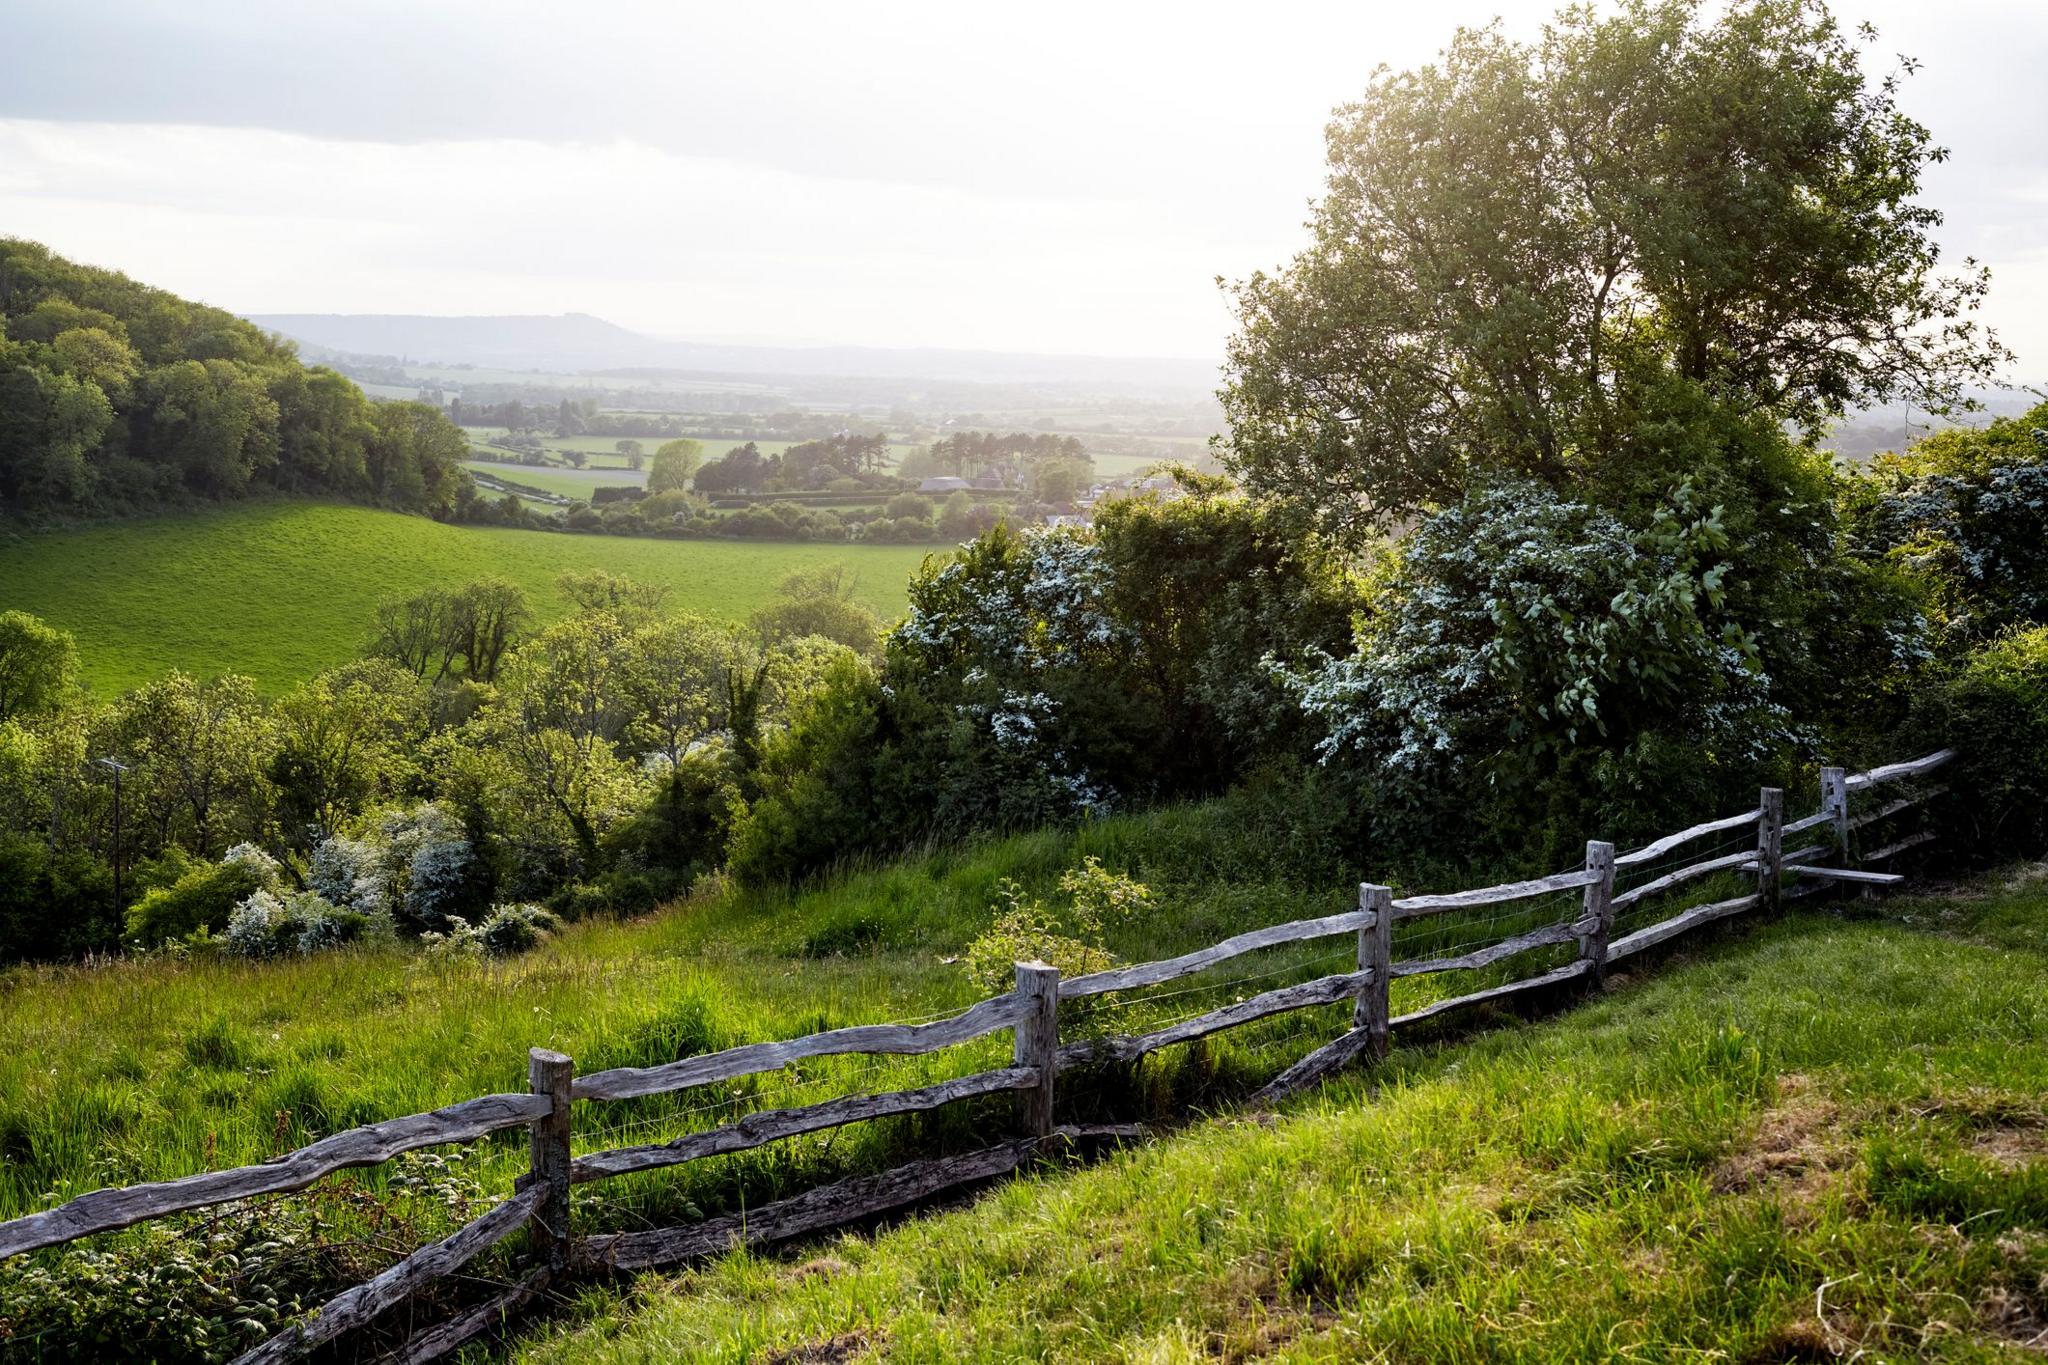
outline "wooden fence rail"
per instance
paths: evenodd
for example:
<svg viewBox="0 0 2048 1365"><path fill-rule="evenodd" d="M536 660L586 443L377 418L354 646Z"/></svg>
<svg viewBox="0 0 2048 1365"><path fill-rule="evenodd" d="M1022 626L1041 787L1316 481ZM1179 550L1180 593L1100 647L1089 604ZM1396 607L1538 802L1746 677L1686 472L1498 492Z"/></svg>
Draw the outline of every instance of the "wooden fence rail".
<svg viewBox="0 0 2048 1365"><path fill-rule="evenodd" d="M1254 1097L1266 1101L1295 1092L1357 1059L1385 1055L1392 1031L1453 1012L1575 982L1600 983L1608 965L1715 921L1778 905L1786 875L1890 884L1900 877L1847 865L1886 861L1935 837L1922 829L1857 858L1850 839L1945 792L1931 784L1854 815L1851 798L1889 783L1926 777L1953 757L1947 750L1857 774L1823 768L1821 810L1786 823L1782 791L1763 789L1756 809L1696 825L1625 853L1594 840L1581 869L1473 890L1395 898L1390 887L1362 884L1356 910L1252 930L1180 956L1063 979L1046 963L1018 963L1014 990L932 1023L859 1025L783 1041L748 1044L661 1065L576 1075L572 1058L536 1048L529 1057L530 1093L493 1095L336 1134L267 1163L94 1193L0 1225L0 1259L184 1211L306 1188L324 1176L434 1145L470 1142L512 1127L529 1129L529 1168L510 1199L441 1241L420 1249L239 1358L245 1363L293 1360L384 1312L524 1228L536 1264L499 1296L406 1341L391 1359L432 1360L488 1330L572 1271L652 1268L834 1226L1018 1169L1048 1144L1133 1134L1132 1128L1060 1129L1053 1123L1058 1076L1080 1067L1132 1063L1158 1050L1294 1011L1352 1002L1351 1028L1286 1069ZM747 1150L795 1136L1005 1093L1016 1095L1018 1136L962 1155L930 1159L807 1192L743 1215L672 1229L577 1237L572 1228L571 1186ZM759 1111L663 1142L572 1155L572 1106L669 1093L776 1070L805 1059L846 1054L925 1055L1005 1031L1013 1033L1013 1064L908 1090L848 1095L798 1107ZM1145 1033L1060 1042L1060 1002L1159 986L1263 949L1355 933L1356 969L1264 991ZM1394 960L1395 923L1579 890L1576 913L1449 956ZM1482 969L1535 950L1575 944L1573 960L1526 977L1434 1001L1397 1018L1390 1015L1390 985L1397 978ZM1686 909L1615 939L1614 917L1703 877L1754 874L1755 891ZM1755 847L1695 860L1616 893L1616 874L1649 866L1698 840L1755 827ZM1784 838L1826 828L1827 841L1785 853Z"/></svg>

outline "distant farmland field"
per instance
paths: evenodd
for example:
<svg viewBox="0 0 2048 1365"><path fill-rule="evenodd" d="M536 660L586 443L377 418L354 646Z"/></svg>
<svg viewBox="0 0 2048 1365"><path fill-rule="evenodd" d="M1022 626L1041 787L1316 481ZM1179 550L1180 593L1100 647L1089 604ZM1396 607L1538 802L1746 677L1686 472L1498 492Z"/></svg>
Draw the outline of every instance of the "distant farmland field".
<svg viewBox="0 0 2048 1365"><path fill-rule="evenodd" d="M624 459L615 451L619 439L639 440L644 455L651 459L653 452L672 437L647 437L625 438L602 436L540 437L544 448L558 453L572 450L584 453L594 466L621 466ZM707 461L720 458L732 449L747 443L747 438L688 438L698 440ZM505 428L471 426L462 428L480 453L489 449L492 455L500 453L485 445L489 439L505 435ZM756 447L763 455L778 454L801 442L785 440L754 440ZM899 461L916 447L910 444L894 443L887 447L892 460Z"/></svg>
<svg viewBox="0 0 2048 1365"><path fill-rule="evenodd" d="M782 577L798 568L840 563L857 572L861 598L886 618L902 613L908 577L929 547L680 541L453 526L374 509L294 502L266 504L72 531L20 536L0 543L0 608L28 610L77 636L86 679L103 694L131 687L177 667L201 676L242 671L271 693L355 655L379 600L492 574L523 584L544 618L566 610L554 582L562 571L596 568L669 585L672 606L738 620L769 600Z"/></svg>

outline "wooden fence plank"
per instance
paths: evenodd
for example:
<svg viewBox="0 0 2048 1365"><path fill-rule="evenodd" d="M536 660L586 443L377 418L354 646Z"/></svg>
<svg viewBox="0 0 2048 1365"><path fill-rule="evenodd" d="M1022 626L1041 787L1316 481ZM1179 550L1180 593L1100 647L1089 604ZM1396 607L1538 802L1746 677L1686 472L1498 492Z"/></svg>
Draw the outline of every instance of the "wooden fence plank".
<svg viewBox="0 0 2048 1365"><path fill-rule="evenodd" d="M1939 836L1935 832L1923 830L1910 835L1864 856L1861 861L1865 863L1883 861L1916 847L1934 840Z"/></svg>
<svg viewBox="0 0 2048 1365"><path fill-rule="evenodd" d="M1397 898L1393 903L1396 920L1580 888L1597 879L1597 874L1581 869L1526 881L1502 884L1468 891Z"/></svg>
<svg viewBox="0 0 2048 1365"><path fill-rule="evenodd" d="M1124 1035L1067 1045L1058 1049L1058 1069L1064 1071L1078 1066L1109 1062L1130 1062L1158 1049L1192 1040L1262 1018L1299 1009L1334 1003L1352 996L1361 985L1366 974L1354 972L1323 977L1313 981L1271 991L1213 1010L1151 1033L1136 1036Z"/></svg>
<svg viewBox="0 0 2048 1365"><path fill-rule="evenodd" d="M498 1295L446 1322L412 1336L396 1350L380 1358L378 1365L421 1365L441 1358L486 1332L507 1325L513 1317L545 1293L555 1279L555 1271L544 1265Z"/></svg>
<svg viewBox="0 0 2048 1365"><path fill-rule="evenodd" d="M298 1358L342 1333L365 1324L432 1281L449 1274L522 1227L549 1195L546 1187L535 1184L443 1240L420 1249L372 1279L341 1294L299 1322L235 1359L232 1365L266 1365Z"/></svg>
<svg viewBox="0 0 2048 1365"><path fill-rule="evenodd" d="M1866 885L1897 885L1904 881L1903 875L1873 872L1863 870L1808 866L1801 866L1794 869L1798 875L1829 881L1838 881Z"/></svg>
<svg viewBox="0 0 2048 1365"><path fill-rule="evenodd" d="M588 1269L627 1271L669 1266L722 1254L736 1247L777 1241L855 1221L909 1205L956 1186L1009 1173L1025 1163L1043 1140L1025 1136L960 1156L916 1161L877 1175L860 1177L809 1191L754 1210L683 1227L589 1237L578 1243L578 1265Z"/></svg>
<svg viewBox="0 0 2048 1365"><path fill-rule="evenodd" d="M1025 1008L1014 1029L1013 1067L1032 1070L1036 1079L1029 1089L1020 1091L1017 1098L1017 1118L1024 1136L1044 1137L1051 1132L1053 1124L1059 1029L1058 1012L1060 975L1057 969L1041 961L1015 963L1015 992Z"/></svg>
<svg viewBox="0 0 2048 1365"><path fill-rule="evenodd" d="M1352 1027L1366 1031L1368 1051L1376 1058L1385 1057L1389 1047L1392 934L1391 887L1363 882L1359 888L1360 912L1372 916L1370 925L1359 930L1356 962L1358 975L1366 979L1359 989Z"/></svg>
<svg viewBox="0 0 2048 1365"><path fill-rule="evenodd" d="M1918 759L1883 766L1845 778L1845 789L1851 792L1860 791L1885 782L1923 775L1944 765L1954 758L1955 752L1950 749L1943 749Z"/></svg>
<svg viewBox="0 0 2048 1365"><path fill-rule="evenodd" d="M1555 923L1452 958L1402 960L1391 965L1390 976L1397 978L1456 970L1476 969L1535 948L1573 942L1597 927L1597 921L1585 916L1575 921Z"/></svg>
<svg viewBox="0 0 2048 1365"><path fill-rule="evenodd" d="M1739 829L1757 822L1761 813L1758 809L1703 823L1661 838L1643 847L1617 856L1615 862L1617 868L1624 868L1652 861L1687 842L1710 835Z"/></svg>
<svg viewBox="0 0 2048 1365"><path fill-rule="evenodd" d="M1782 842L1784 794L1781 788L1765 787L1760 790L1761 819L1759 824L1756 865L1761 910L1768 915L1774 915L1780 910L1784 867Z"/></svg>
<svg viewBox="0 0 2048 1365"><path fill-rule="evenodd" d="M1834 766L1823 766L1820 771L1822 809L1829 815L1835 849L1840 859L1846 861L1851 859L1849 796L1846 769Z"/></svg>
<svg viewBox="0 0 2048 1365"><path fill-rule="evenodd" d="M1756 858L1755 849L1746 849L1686 866L1613 897L1614 908L1618 910L1667 891L1687 881L1717 872L1743 869L1754 865Z"/></svg>
<svg viewBox="0 0 2048 1365"><path fill-rule="evenodd" d="M1833 811L1824 809L1816 813L1788 823L1783 828L1783 835L1792 835L1829 824L1833 819Z"/></svg>
<svg viewBox="0 0 2048 1365"><path fill-rule="evenodd" d="M423 1147L472 1141L496 1131L523 1126L550 1112L547 1098L528 1094L500 1094L344 1131L262 1164L200 1174L170 1181L94 1191L50 1210L0 1224L0 1258L102 1232L124 1228L149 1219L260 1195L304 1189L324 1176L344 1169L376 1164Z"/></svg>
<svg viewBox="0 0 2048 1365"><path fill-rule="evenodd" d="M720 1127L682 1135L668 1142L590 1153L571 1163L571 1180L581 1183L685 1163L705 1157L753 1149L767 1143L871 1119L932 1110L960 1100L1038 1085L1039 1075L1036 1067L1013 1067L954 1079L919 1089L847 1096L802 1107L757 1111Z"/></svg>
<svg viewBox="0 0 2048 1365"><path fill-rule="evenodd" d="M564 1054L534 1047L529 1054L529 1080L532 1091L550 1098L553 1108L547 1116L536 1119L530 1127L528 1181L545 1193L533 1216L545 1265L558 1274L567 1268L572 1232L570 1225L571 1091L575 1063Z"/></svg>
<svg viewBox="0 0 2048 1365"><path fill-rule="evenodd" d="M1272 926L1239 934L1206 948L1161 961L1139 964L1063 979L1060 984L1060 997L1065 999L1156 985L1192 974L1245 953L1292 942L1369 928L1370 920L1366 911L1351 911L1336 915Z"/></svg>
<svg viewBox="0 0 2048 1365"><path fill-rule="evenodd" d="M1883 820L1946 793L1949 789L1944 785L1937 784L1897 799L1877 809L1852 817L1849 828L1854 831Z"/></svg>
<svg viewBox="0 0 2048 1365"><path fill-rule="evenodd" d="M951 1018L924 1025L873 1024L855 1026L784 1041L751 1044L648 1068L621 1068L577 1077L572 1093L578 1100L616 1100L687 1088L776 1069L810 1057L851 1053L910 1055L929 1053L1015 1026L1025 1005L1012 993L983 1001Z"/></svg>
<svg viewBox="0 0 2048 1365"><path fill-rule="evenodd" d="M1759 894L1751 894L1692 908L1678 915L1627 935L1609 946L1609 961L1621 958L1676 936L1700 925L1754 908L1762 902Z"/></svg>
<svg viewBox="0 0 2048 1365"><path fill-rule="evenodd" d="M1585 975L1590 965L1582 958L1542 975L1448 999L1437 1001L1393 1020L1394 1027L1409 1025L1463 1008L1566 982Z"/></svg>

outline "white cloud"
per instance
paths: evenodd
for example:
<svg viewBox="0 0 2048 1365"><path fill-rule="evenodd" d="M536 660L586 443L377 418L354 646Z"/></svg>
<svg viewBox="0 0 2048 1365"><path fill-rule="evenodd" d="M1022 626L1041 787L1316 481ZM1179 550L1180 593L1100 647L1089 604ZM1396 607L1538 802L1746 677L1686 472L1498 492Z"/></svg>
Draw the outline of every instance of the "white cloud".
<svg viewBox="0 0 2048 1365"><path fill-rule="evenodd" d="M763 7L615 0L570 8L528 0L356 0L344 7L279 6L244 0L10 0L0 8L0 229L225 305L254 311L591 312L658 334L1125 353L1215 354L1229 325L1212 280L1279 263L1298 243L1307 200L1320 189L1321 127L1332 106L1358 93L1375 64L1424 61L1457 23L1499 11L1525 35L1555 8L1552 0L1477 0L1463 12L1392 2L1134 5L1051 0L1024 9L912 0L886 7L808 0ZM1905 99L1956 155L1929 177L1929 200L1950 210L1944 244L1994 266L1993 319L2036 371L2048 366L2048 244L2039 210L2048 120L2048 12L2016 0L1871 0L1837 6L1845 22L1873 16L1885 32L1877 52L1910 51L1926 61Z"/></svg>

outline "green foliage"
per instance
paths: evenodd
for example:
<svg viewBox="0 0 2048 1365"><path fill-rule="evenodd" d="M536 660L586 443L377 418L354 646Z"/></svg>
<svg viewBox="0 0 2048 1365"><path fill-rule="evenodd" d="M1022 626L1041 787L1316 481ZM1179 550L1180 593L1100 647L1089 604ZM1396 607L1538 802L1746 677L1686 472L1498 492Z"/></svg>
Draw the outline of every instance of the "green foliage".
<svg viewBox="0 0 2048 1365"><path fill-rule="evenodd" d="M888 619L903 610L905 580L927 553L925 547L678 542L454 526L367 509L303 503L270 503L155 520L25 536L0 544L0 604L30 612L78 639L82 677L105 694L152 681L172 659L198 677L239 671L272 695L354 658L365 637L365 604L481 579L502 578L524 589L538 624L557 619L571 608L555 582L562 572L589 567L669 587L669 605L722 620L740 620L777 600L777 585L792 573L846 564L859 577L854 601Z"/></svg>
<svg viewBox="0 0 2048 1365"><path fill-rule="evenodd" d="M475 504L475 490L460 463L468 455L467 440L436 408L417 403L372 404L352 383L328 370L303 367L287 343L232 315L142 286L114 272L75 265L30 242L0 238L0 495L18 512L35 516L144 511L178 498L230 499L264 488L321 493L449 518Z"/></svg>
<svg viewBox="0 0 2048 1365"><path fill-rule="evenodd" d="M1958 650L2012 628L2048 624L2048 444L2048 403L2018 419L1996 419L1987 428L1947 430L1926 438L1904 454L1881 457L1856 493L1863 550L1898 567L1923 591L1946 645Z"/></svg>
<svg viewBox="0 0 2048 1365"><path fill-rule="evenodd" d="M54 710L76 679L77 667L76 645L72 635L50 626L24 611L0 611L0 725L17 716L26 717Z"/></svg>
<svg viewBox="0 0 2048 1365"><path fill-rule="evenodd" d="M185 939L202 930L215 934L225 930L236 907L265 885L260 871L241 861L198 866L169 886L147 891L127 913L128 938L146 948Z"/></svg>
<svg viewBox="0 0 2048 1365"><path fill-rule="evenodd" d="M1229 457L1253 494L1273 496L1305 523L1358 543L1418 511L1462 498L1477 476L1516 473L1563 486L1617 445L1637 390L1676 378L1706 387L1735 410L1812 424L1854 405L1903 396L1938 408L1992 377L2007 354L1972 318L1988 280L1971 262L1956 276L1937 274L1937 212L1918 201L1923 171L1945 154L1897 104L1897 78L1870 79L1859 48L1822 5L1799 0L1749 0L1713 13L1688 0L1633 0L1616 10L1565 9L1534 44L1509 40L1497 26L1462 30L1433 65L1376 74L1362 99L1340 110L1329 132L1330 188L1315 212L1313 244L1278 274L1256 274L1235 289L1239 319L1223 401L1232 428Z"/></svg>
<svg viewBox="0 0 2048 1365"><path fill-rule="evenodd" d="M123 925L113 898L111 870L104 861L83 850L53 850L41 838L0 833L0 962L23 960L59 960L91 953L110 953L119 947Z"/></svg>
<svg viewBox="0 0 2048 1365"><path fill-rule="evenodd" d="M1943 779L1964 798L1943 805L1954 826L1950 840L1972 860L1986 861L2010 854L2033 856L2048 846L2048 627L2037 626L1989 641L1962 660L1951 674L1928 685L1913 726L1917 733L1940 735L1959 755Z"/></svg>

